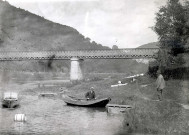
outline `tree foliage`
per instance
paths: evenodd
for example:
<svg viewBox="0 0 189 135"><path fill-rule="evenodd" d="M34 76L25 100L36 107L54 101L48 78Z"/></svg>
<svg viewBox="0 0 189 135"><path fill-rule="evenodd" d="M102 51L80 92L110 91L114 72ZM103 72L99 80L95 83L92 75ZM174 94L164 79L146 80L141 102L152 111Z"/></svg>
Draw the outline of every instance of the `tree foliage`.
<svg viewBox="0 0 189 135"><path fill-rule="evenodd" d="M157 34L159 38L159 43L160 49L157 60L160 70L165 71L170 68L182 66L185 62L182 57L182 53L186 52L186 48L189 47L188 45L189 41L189 3L188 1L184 3L179 2L179 0L168 0L166 5L161 7L160 7L159 11L156 14L156 20L155 25L153 29ZM154 66L155 67L158 65Z"/></svg>
<svg viewBox="0 0 189 135"><path fill-rule="evenodd" d="M168 0L167 5L160 8L159 11L156 15L156 23L154 29L154 31L158 34L159 38L160 46L162 49L165 49L169 51L167 52L173 55L178 55L176 54L180 53L184 52L184 48L187 42L187 41L189 34L189 28L187 24L188 20L186 16L188 16L187 10L189 9L187 8L180 3L179 0Z"/></svg>
<svg viewBox="0 0 189 135"><path fill-rule="evenodd" d="M117 45L113 45L112 48L114 50L119 49Z"/></svg>

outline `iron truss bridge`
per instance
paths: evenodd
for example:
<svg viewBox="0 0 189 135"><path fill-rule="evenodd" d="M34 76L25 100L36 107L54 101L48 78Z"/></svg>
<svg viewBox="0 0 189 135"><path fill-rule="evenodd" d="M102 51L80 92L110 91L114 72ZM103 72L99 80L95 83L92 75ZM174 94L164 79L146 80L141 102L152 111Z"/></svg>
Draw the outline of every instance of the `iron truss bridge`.
<svg viewBox="0 0 189 135"><path fill-rule="evenodd" d="M144 59L155 58L157 57L157 53L159 50L160 49L148 48L138 48L136 49L127 49L109 50L87 50L69 51L48 51L30 52L17 52L19 51L11 52L0 52L0 61L4 61L31 60L47 60L51 59L58 60L65 60L73 58L84 59Z"/></svg>

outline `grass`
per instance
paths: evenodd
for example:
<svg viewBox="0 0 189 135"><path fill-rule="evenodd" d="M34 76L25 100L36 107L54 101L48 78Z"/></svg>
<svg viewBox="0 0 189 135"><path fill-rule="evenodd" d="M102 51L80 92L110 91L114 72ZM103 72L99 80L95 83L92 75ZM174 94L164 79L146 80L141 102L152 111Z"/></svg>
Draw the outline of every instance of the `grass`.
<svg viewBox="0 0 189 135"><path fill-rule="evenodd" d="M109 103L133 105L133 109L128 110L125 115L123 130L118 133L119 135L124 134L130 134L134 133L145 134L169 134L173 135L184 134L189 134L189 130L188 128L189 124L188 119L189 121L189 110L184 109L181 104L188 104L188 92L189 94L188 84L189 84L187 80L172 80L166 81L166 87L163 94L165 100L161 101L157 101L156 88L155 83L155 79L152 79L147 76L139 77L136 82L131 82L123 78L119 78L120 80L124 80L124 82L128 82L128 85L119 87L115 87L111 88L111 85L116 83L118 80L118 78L111 78L103 80L101 79L94 81L82 82L76 85L74 85L68 88L68 93L75 96L80 97L84 97L84 93L88 91L90 87L94 87L96 94L98 98L103 97L109 97L113 100Z"/></svg>
<svg viewBox="0 0 189 135"><path fill-rule="evenodd" d="M97 98L106 97L110 97L111 99L110 103L115 104L124 104L133 106L133 108L128 110L125 114L123 127L117 135L134 134L159 134L182 135L189 134L189 128L188 130L189 122L189 110L183 108L182 104L188 104L189 92L189 80L170 80L166 81L166 87L163 93L164 101L157 101L155 79L149 78L148 76L138 77L135 82L131 82L131 80L127 79L123 76L118 77L113 75L108 77L103 77L103 75L88 78L81 82L70 83L66 83L61 86L35 88L22 91L27 93L36 95L37 94L45 92L51 92L58 93L63 90L67 90L67 94L75 96L80 98L84 98L84 94L91 88L89 87L94 87ZM125 86L115 87L111 87L111 85L115 84L120 80L125 83L127 82L129 84Z"/></svg>

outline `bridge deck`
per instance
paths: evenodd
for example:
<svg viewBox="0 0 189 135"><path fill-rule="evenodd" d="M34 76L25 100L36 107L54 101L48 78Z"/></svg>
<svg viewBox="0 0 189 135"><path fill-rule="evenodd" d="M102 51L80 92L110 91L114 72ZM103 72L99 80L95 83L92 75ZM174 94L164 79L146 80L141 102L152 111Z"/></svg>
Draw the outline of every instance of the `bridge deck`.
<svg viewBox="0 0 189 135"><path fill-rule="evenodd" d="M52 59L59 60L66 59L70 59L74 57L81 59L132 59L151 58L155 58L157 57L157 53L159 49L147 48L141 48L139 49L127 49L109 50L90 50L72 51L53 51L27 52L0 52L0 61L6 61L11 60L9 61L24 60L45 60Z"/></svg>

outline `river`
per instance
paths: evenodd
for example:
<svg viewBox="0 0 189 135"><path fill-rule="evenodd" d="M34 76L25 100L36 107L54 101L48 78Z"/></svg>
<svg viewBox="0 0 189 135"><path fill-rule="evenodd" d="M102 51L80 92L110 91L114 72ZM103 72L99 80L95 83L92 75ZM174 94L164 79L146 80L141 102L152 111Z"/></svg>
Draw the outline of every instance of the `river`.
<svg viewBox="0 0 189 135"><path fill-rule="evenodd" d="M114 115L107 113L105 108L92 108L76 107L68 106L64 103L62 99L57 97L53 98L39 98L38 95L33 95L29 93L22 93L18 96L21 97L20 107L14 109L0 108L0 134L3 135L35 135L112 135L117 134L122 127L123 119L124 121L123 115ZM8 89L14 89L14 91L20 89L33 88L37 86L33 83L29 83L21 84L10 84ZM27 119L26 122L15 122L14 120L15 114L25 114Z"/></svg>

